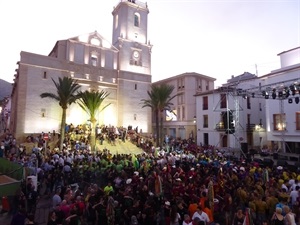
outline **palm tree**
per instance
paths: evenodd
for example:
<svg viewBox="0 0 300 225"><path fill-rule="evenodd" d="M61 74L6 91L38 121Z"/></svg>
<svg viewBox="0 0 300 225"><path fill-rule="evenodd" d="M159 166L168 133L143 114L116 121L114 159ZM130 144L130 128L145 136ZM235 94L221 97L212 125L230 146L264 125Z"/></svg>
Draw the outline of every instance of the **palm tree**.
<svg viewBox="0 0 300 225"><path fill-rule="evenodd" d="M96 140L95 130L97 121L96 118L97 113L102 111L107 107L111 104L110 103L105 105L105 106L100 109L101 106L103 102L109 95L109 93L105 92L102 90L101 92L97 91L91 91L79 92L78 95L78 103L83 110L89 115L91 124L91 130L90 141L92 149L93 150L95 150Z"/></svg>
<svg viewBox="0 0 300 225"><path fill-rule="evenodd" d="M165 83L158 85L153 85L151 86L151 90L147 92L149 97L149 99L142 99L143 104L142 108L146 107L150 107L151 108L155 118L156 136L156 146L160 146L160 142L162 131L163 122L163 118L162 113L166 110L172 111L170 107L174 104L171 102L178 94L175 95L171 97L171 95L174 89L174 85L163 84ZM160 125L159 121L161 121Z"/></svg>
<svg viewBox="0 0 300 225"><path fill-rule="evenodd" d="M58 102L62 109L61 127L60 130L60 140L59 147L61 151L63 147L63 143L65 135L66 115L66 111L69 105L70 105L76 101L77 97L76 93L80 86L76 81L71 78L67 77L63 77L63 78L60 77L57 83L52 77L52 80L56 87L57 92L56 94L52 93L43 93L39 96L42 98L49 98L53 99Z"/></svg>

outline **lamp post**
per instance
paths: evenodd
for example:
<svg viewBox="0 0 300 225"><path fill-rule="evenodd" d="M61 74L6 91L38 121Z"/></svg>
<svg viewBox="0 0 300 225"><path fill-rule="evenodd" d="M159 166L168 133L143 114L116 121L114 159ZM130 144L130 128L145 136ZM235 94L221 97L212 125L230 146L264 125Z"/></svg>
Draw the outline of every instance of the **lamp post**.
<svg viewBox="0 0 300 225"><path fill-rule="evenodd" d="M194 128L195 141L197 144L197 119L195 115L193 118Z"/></svg>

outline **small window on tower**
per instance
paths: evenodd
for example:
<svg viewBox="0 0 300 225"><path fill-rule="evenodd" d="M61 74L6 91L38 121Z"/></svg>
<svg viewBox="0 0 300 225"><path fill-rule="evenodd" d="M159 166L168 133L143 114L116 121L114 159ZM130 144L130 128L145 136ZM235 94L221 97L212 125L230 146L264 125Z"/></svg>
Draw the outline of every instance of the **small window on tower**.
<svg viewBox="0 0 300 225"><path fill-rule="evenodd" d="M41 111L41 117L44 118L46 113L46 109L44 108L42 108Z"/></svg>
<svg viewBox="0 0 300 225"><path fill-rule="evenodd" d="M135 13L134 16L134 26L139 27L140 25L140 15L137 13Z"/></svg>
<svg viewBox="0 0 300 225"><path fill-rule="evenodd" d="M47 79L47 72L45 70L43 74L43 79Z"/></svg>
<svg viewBox="0 0 300 225"><path fill-rule="evenodd" d="M135 88L133 89L137 90L137 84L135 84Z"/></svg>

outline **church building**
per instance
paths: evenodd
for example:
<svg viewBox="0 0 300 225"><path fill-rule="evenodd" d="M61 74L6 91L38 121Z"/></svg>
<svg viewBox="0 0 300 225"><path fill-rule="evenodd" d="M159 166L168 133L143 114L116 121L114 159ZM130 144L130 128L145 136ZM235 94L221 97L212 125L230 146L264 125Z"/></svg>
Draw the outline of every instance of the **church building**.
<svg viewBox="0 0 300 225"><path fill-rule="evenodd" d="M52 80L57 82L59 77L72 77L80 86L80 91L91 90L103 90L110 93L103 104L111 103L109 107L99 113L97 120L98 125L125 126L138 127L138 131L151 132L151 112L149 107L142 108L141 99L147 99L151 81L151 45L148 40L147 31L149 10L147 4L139 1L128 1L122 0L113 8L112 42L108 41L96 31L88 34L57 41L49 55L42 55L21 51L13 85L10 130L18 140L23 140L24 135L45 132L59 131L62 110L57 101L47 98L41 99L40 94L47 92L56 94L56 88ZM75 102L67 110L67 123L80 124L87 124L89 117Z"/></svg>

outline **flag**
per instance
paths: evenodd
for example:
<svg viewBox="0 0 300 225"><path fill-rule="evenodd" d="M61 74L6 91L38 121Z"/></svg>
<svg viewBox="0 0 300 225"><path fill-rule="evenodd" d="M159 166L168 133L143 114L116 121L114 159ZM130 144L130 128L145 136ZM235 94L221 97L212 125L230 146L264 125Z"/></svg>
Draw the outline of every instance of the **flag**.
<svg viewBox="0 0 300 225"><path fill-rule="evenodd" d="M154 153L154 157L157 158L158 156L158 151L160 150L159 146L158 148L155 148Z"/></svg>
<svg viewBox="0 0 300 225"><path fill-rule="evenodd" d="M266 167L263 172L263 178L264 184L268 183L269 181L269 175L268 170Z"/></svg>
<svg viewBox="0 0 300 225"><path fill-rule="evenodd" d="M208 185L208 200L209 206L212 212L214 211L214 192L213 181L211 180Z"/></svg>
<svg viewBox="0 0 300 225"><path fill-rule="evenodd" d="M136 170L140 169L139 168L139 162L135 155L133 153L132 158L132 162L133 166L135 169Z"/></svg>
<svg viewBox="0 0 300 225"><path fill-rule="evenodd" d="M253 225L253 221L252 217L251 210L250 208L246 208L244 222L243 220L243 225Z"/></svg>
<svg viewBox="0 0 300 225"><path fill-rule="evenodd" d="M162 194L162 190L163 192L162 187L162 180L160 176L156 174L155 179L155 192L156 196L161 196Z"/></svg>

